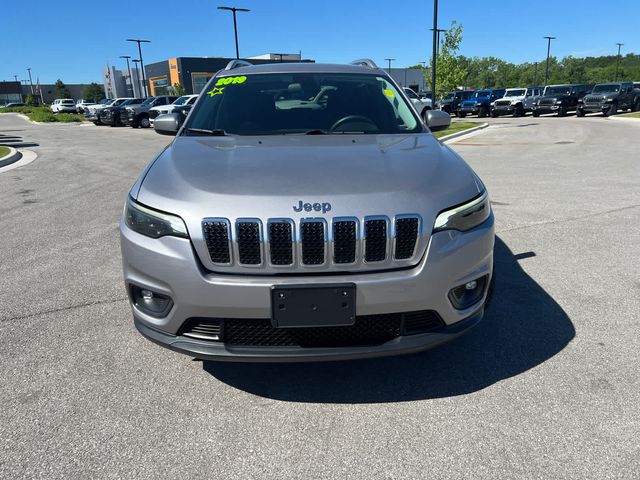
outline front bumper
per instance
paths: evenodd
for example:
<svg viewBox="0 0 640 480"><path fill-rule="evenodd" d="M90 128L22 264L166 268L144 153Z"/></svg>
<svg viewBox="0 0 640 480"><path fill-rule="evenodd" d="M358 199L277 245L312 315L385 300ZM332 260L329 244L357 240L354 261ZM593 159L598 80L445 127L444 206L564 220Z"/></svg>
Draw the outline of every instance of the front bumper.
<svg viewBox="0 0 640 480"><path fill-rule="evenodd" d="M457 110L460 112L468 114L478 114L480 110L480 106L462 106Z"/></svg>
<svg viewBox="0 0 640 480"><path fill-rule="evenodd" d="M409 336L401 336L381 345L371 346L319 348L285 347L262 347L228 346L222 343L199 340L179 335L172 335L150 328L134 314L134 325L143 336L157 344L183 354L205 360L241 362L303 362L348 360L415 353L433 348L448 342L462 335L480 322L484 313L484 308L481 308L463 320L434 332Z"/></svg>
<svg viewBox="0 0 640 480"><path fill-rule="evenodd" d="M604 103L595 103L581 104L577 107L586 113L599 113L608 111L612 104L602 102Z"/></svg>
<svg viewBox="0 0 640 480"><path fill-rule="evenodd" d="M447 295L452 288L485 275L493 275L494 220L492 215L485 223L467 232L441 232L432 236L426 253L418 265L412 268L371 273L348 273L332 275L229 275L207 272L201 265L189 240L173 237L154 239L136 233L121 222L121 244L125 284L152 290L171 297L174 303L167 315L161 318L150 316L131 304L137 329L146 337L168 348L200 358L221 360L254 361L275 361L335 360L409 353L430 348L454 338L482 318L486 289L480 301L464 310L455 310ZM444 325L435 332L415 335L401 335L387 342L371 346L354 346L323 348L229 345L220 342L188 338L179 334L184 323L191 318L271 319L271 290L273 286L299 284L320 286L324 283L354 283L356 288L356 315L360 316L431 310L437 312Z"/></svg>
<svg viewBox="0 0 640 480"><path fill-rule="evenodd" d="M544 105L540 106L540 105L532 107L532 111L542 114L555 113L558 111L561 106L560 104L555 104L553 105Z"/></svg>

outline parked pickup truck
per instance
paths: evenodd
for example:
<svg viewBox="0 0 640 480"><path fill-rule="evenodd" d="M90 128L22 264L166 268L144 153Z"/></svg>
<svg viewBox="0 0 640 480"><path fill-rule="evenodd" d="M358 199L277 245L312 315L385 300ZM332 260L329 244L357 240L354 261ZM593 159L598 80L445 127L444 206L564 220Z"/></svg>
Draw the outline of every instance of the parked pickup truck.
<svg viewBox="0 0 640 480"><path fill-rule="evenodd" d="M438 102L437 108L447 113L452 114L458 115L458 111L461 103L462 102L471 98L475 92L472 90L460 90L448 93L443 99Z"/></svg>
<svg viewBox="0 0 640 480"><path fill-rule="evenodd" d="M417 111L425 121L427 112L433 108L433 103L431 99L427 98L422 98L414 91L410 88L406 87L403 87L403 90Z"/></svg>
<svg viewBox="0 0 640 480"><path fill-rule="evenodd" d="M102 125L100 118L100 112L107 107L118 106L131 99L130 97L122 97L108 100L106 99L101 101L99 104L87 106L84 110L84 114L86 119L93 122L96 125Z"/></svg>
<svg viewBox="0 0 640 480"><path fill-rule="evenodd" d="M555 113L559 116L566 116L568 112L576 110L579 101L586 93L590 91L593 86L582 84L567 84L563 85L554 85L546 86L542 97L539 98L532 107L532 113L534 117L538 117L542 114Z"/></svg>
<svg viewBox="0 0 640 480"><path fill-rule="evenodd" d="M141 103L128 105L120 111L120 123L124 125L129 125L134 128L146 128L150 127L149 111L152 107L163 106L170 104L178 98L177 96L167 95L160 96L148 97Z"/></svg>
<svg viewBox="0 0 640 480"><path fill-rule="evenodd" d="M491 111L491 104L496 100L503 97L505 93L506 89L492 89L488 90L479 90L475 91L471 98L462 102L458 111L458 116L462 118L472 114L477 114L480 118L489 116Z"/></svg>
<svg viewBox="0 0 640 480"><path fill-rule="evenodd" d="M597 84L593 90L582 98L578 100L576 115L580 117L585 116L586 113L601 113L606 116L615 115L618 111L625 110L629 110L636 111L640 110L640 91L635 89L632 82L616 82L618 83Z"/></svg>
<svg viewBox="0 0 640 480"><path fill-rule="evenodd" d="M168 105L159 106L155 106L150 108L148 114L150 123L152 124L157 116L164 114L172 113L176 109L181 106L189 105L193 105L197 99L199 95L197 93L192 95L184 95L178 98L172 103Z"/></svg>
<svg viewBox="0 0 640 480"><path fill-rule="evenodd" d="M542 87L529 87L527 88L515 88L507 89L503 98L494 101L491 105L491 116L495 118L501 115L511 114L515 117L519 117L523 116L530 111L535 101L542 94Z"/></svg>

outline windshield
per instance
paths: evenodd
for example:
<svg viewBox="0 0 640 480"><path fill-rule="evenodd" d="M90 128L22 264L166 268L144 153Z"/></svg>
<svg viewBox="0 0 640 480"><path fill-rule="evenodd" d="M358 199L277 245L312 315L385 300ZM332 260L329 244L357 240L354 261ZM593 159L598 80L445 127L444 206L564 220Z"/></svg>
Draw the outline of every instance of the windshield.
<svg viewBox="0 0 640 480"><path fill-rule="evenodd" d="M148 105L152 103L155 99L155 97L149 97L143 101L142 104L143 105Z"/></svg>
<svg viewBox="0 0 640 480"><path fill-rule="evenodd" d="M505 97L512 97L525 96L526 92L526 90L524 89L518 89L516 90L507 90L504 96Z"/></svg>
<svg viewBox="0 0 640 480"><path fill-rule="evenodd" d="M182 105L186 103L189 99L190 97L189 95L185 95L178 98L173 102L173 105Z"/></svg>
<svg viewBox="0 0 640 480"><path fill-rule="evenodd" d="M593 88L592 93L600 93L615 92L619 92L620 90L620 85L618 84L605 84L601 85L597 85Z"/></svg>
<svg viewBox="0 0 640 480"><path fill-rule="evenodd" d="M129 99L120 104L118 105L124 106L138 104L142 103L144 101L141 99Z"/></svg>
<svg viewBox="0 0 640 480"><path fill-rule="evenodd" d="M229 134L248 135L269 135L303 133L394 133L422 132L422 125L394 86L382 77L371 74L311 73L258 74L218 77L214 78L205 89L203 97L189 118L185 131L221 131Z"/></svg>
<svg viewBox="0 0 640 480"><path fill-rule="evenodd" d="M444 97L444 101L445 100L453 99L455 94L453 93L449 93Z"/></svg>
<svg viewBox="0 0 640 480"><path fill-rule="evenodd" d="M104 98L106 99L102 99L99 103L103 105L109 105L113 103L115 101L112 99L108 99Z"/></svg>
<svg viewBox="0 0 640 480"><path fill-rule="evenodd" d="M490 95L490 91L476 91L473 96L472 98L482 98L489 97Z"/></svg>
<svg viewBox="0 0 640 480"><path fill-rule="evenodd" d="M569 86L555 86L551 87L546 87L545 90L544 95L569 95L571 92L571 87Z"/></svg>

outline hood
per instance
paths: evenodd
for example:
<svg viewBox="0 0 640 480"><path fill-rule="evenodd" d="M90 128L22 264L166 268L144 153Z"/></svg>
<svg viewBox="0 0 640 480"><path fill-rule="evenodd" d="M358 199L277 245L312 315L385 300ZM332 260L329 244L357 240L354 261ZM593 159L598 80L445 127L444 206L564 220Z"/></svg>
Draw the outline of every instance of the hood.
<svg viewBox="0 0 640 480"><path fill-rule="evenodd" d="M268 218L290 218L296 220L307 217L324 216L328 218L341 216L394 215L405 213L419 213L427 225L433 225L436 215L444 209L464 202L476 196L483 188L473 171L459 156L428 133L407 135L352 135L216 137L180 136L163 151L148 170L137 192L132 188L132 196L145 205L182 216L191 232L200 232L202 219L208 217L223 217L232 220L244 217L259 218L265 223ZM331 203L331 211L324 214L293 210L300 203Z"/></svg>

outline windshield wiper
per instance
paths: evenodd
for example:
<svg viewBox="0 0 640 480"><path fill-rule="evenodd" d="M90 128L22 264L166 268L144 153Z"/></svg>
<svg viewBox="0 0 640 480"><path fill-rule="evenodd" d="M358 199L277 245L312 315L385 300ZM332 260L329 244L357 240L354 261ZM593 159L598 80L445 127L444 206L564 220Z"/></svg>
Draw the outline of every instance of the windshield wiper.
<svg viewBox="0 0 640 480"><path fill-rule="evenodd" d="M209 129L191 128L187 128L186 131L189 132L203 135L218 136L225 136L228 134L222 129Z"/></svg>

